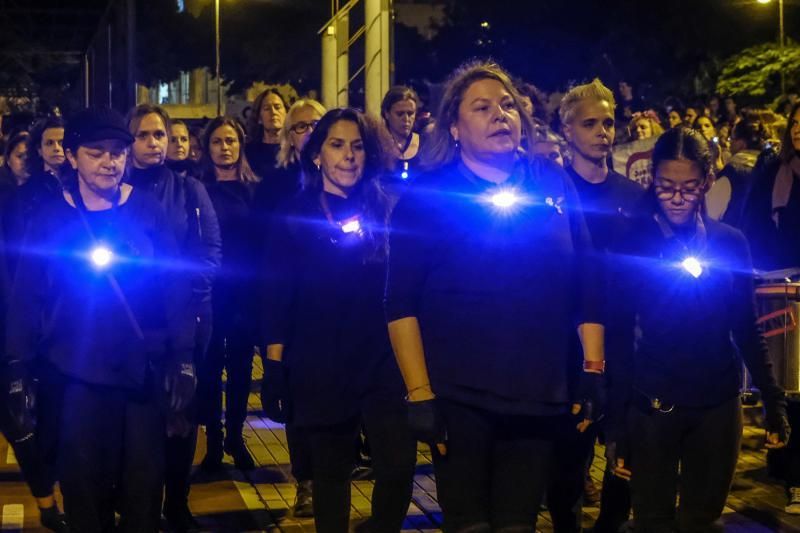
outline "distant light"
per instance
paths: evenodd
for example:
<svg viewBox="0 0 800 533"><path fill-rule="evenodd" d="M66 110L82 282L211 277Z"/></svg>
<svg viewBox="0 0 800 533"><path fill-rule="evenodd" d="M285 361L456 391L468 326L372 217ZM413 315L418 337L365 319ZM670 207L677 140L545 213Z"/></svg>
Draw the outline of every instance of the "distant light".
<svg viewBox="0 0 800 533"><path fill-rule="evenodd" d="M357 233L361 231L360 223L358 219L354 219L349 221L342 224L341 227L342 231L347 234L353 233Z"/></svg>
<svg viewBox="0 0 800 533"><path fill-rule="evenodd" d="M695 278L699 278L703 273L703 269L701 263L694 257L688 257L682 261L681 265L683 269Z"/></svg>
<svg viewBox="0 0 800 533"><path fill-rule="evenodd" d="M516 192L509 190L501 191L496 193L491 196L490 200L493 205L500 208L509 208L515 205L519 201L519 197L514 193Z"/></svg>
<svg viewBox="0 0 800 533"><path fill-rule="evenodd" d="M407 171L403 170L405 171L402 171L401 176L402 179L408 179L409 175Z"/></svg>
<svg viewBox="0 0 800 533"><path fill-rule="evenodd" d="M96 246L91 252L90 257L93 265L98 268L104 268L110 264L113 258L113 252L109 249L103 246Z"/></svg>
<svg viewBox="0 0 800 533"><path fill-rule="evenodd" d="M487 21L483 21L480 23L480 27L485 29L489 29L490 27L490 23Z"/></svg>
<svg viewBox="0 0 800 533"><path fill-rule="evenodd" d="M757 0L758 3L763 4L767 4L771 2L771 0Z"/></svg>

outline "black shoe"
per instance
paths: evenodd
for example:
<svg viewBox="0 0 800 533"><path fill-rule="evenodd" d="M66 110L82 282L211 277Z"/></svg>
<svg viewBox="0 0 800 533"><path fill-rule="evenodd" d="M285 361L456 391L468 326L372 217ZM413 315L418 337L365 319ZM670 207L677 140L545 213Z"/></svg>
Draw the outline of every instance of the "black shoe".
<svg viewBox="0 0 800 533"><path fill-rule="evenodd" d="M222 435L221 430L219 433L212 431L207 431L206 440L206 455L199 466L203 471L210 472L218 471L222 469L223 457Z"/></svg>
<svg viewBox="0 0 800 533"><path fill-rule="evenodd" d="M312 485L312 481L305 481L297 484L295 502L293 508L293 516L296 518L310 518L314 516L313 506Z"/></svg>
<svg viewBox="0 0 800 533"><path fill-rule="evenodd" d="M69 533L69 528L66 522L65 515L59 511L57 505L53 505L52 507L46 508L40 508L40 522L42 526L52 531L60 533Z"/></svg>
<svg viewBox="0 0 800 533"><path fill-rule="evenodd" d="M240 436L239 439L226 441L224 448L225 452L232 456L236 468L242 471L249 471L255 469L255 463L244 443Z"/></svg>
<svg viewBox="0 0 800 533"><path fill-rule="evenodd" d="M176 533L187 533L200 531L201 527L199 523L194 518L186 503L176 505L164 504L163 514L166 520L170 530Z"/></svg>

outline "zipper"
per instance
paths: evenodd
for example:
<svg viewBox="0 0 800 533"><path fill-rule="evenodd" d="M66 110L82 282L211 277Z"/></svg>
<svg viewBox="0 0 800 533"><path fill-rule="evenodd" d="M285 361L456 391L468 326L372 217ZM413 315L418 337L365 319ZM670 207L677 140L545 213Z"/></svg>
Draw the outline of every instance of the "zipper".
<svg viewBox="0 0 800 533"><path fill-rule="evenodd" d="M196 219L197 223L198 236L202 239L202 229L200 221L200 208L198 207L199 208L195 208Z"/></svg>

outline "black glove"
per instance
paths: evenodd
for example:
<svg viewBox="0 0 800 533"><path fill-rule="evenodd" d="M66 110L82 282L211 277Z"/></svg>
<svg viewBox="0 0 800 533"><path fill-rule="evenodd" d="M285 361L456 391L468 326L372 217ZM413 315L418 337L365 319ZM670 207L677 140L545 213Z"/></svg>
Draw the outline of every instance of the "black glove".
<svg viewBox="0 0 800 533"><path fill-rule="evenodd" d="M25 441L33 436L36 425L35 411L36 397L32 381L28 373L26 364L18 360L10 360L3 372L2 386L5 394L8 413L8 427L3 428L8 439L15 443Z"/></svg>
<svg viewBox="0 0 800 533"><path fill-rule="evenodd" d="M581 408L580 414L586 419L594 422L599 420L603 417L606 404L606 390L605 377L603 373L588 372L584 371L580 373L577 389L575 392L573 403L580 404Z"/></svg>
<svg viewBox="0 0 800 533"><path fill-rule="evenodd" d="M791 427L788 419L785 400L783 396L773 399L764 399L766 415L766 428L769 433L778 434L781 443L788 444L791 434Z"/></svg>
<svg viewBox="0 0 800 533"><path fill-rule="evenodd" d="M279 361L266 358L263 359L264 373L262 381L261 396L262 407L267 417L272 420L279 423L287 423L289 414L288 395L288 387L284 365Z"/></svg>
<svg viewBox="0 0 800 533"><path fill-rule="evenodd" d="M436 449L436 444L446 444L447 438L447 431L445 421L439 410L435 399L413 402L407 402L409 426L415 439L421 442L428 444L432 450Z"/></svg>
<svg viewBox="0 0 800 533"><path fill-rule="evenodd" d="M167 364L165 373L164 386L168 396L168 407L169 411L176 413L185 409L190 405L194 395L197 383L195 369L193 363L179 362L171 362Z"/></svg>

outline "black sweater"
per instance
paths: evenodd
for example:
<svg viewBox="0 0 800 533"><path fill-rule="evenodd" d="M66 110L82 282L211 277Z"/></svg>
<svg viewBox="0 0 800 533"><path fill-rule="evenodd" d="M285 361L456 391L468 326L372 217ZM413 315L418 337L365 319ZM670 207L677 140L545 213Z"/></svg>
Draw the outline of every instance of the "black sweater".
<svg viewBox="0 0 800 533"><path fill-rule="evenodd" d="M204 186L194 177L178 177L165 164L147 169L131 168L127 181L135 187L152 193L158 199L166 213L169 226L174 232L182 257L190 274L195 303L210 301L213 281L221 262L221 240L219 224L212 203Z"/></svg>
<svg viewBox="0 0 800 533"><path fill-rule="evenodd" d="M134 189L127 201L116 209L85 213L97 241L111 248L115 258L108 271L113 274L144 336L140 338L105 272L96 270L90 263L89 254L95 245L76 210L62 198L46 204L33 215L11 292L7 331L7 358L29 360L41 353L65 375L93 384L132 388L142 387L149 365L168 354L181 362L190 362L194 340L194 317L189 311L190 287L178 266L177 247L162 208L151 195Z"/></svg>
<svg viewBox="0 0 800 533"><path fill-rule="evenodd" d="M563 170L548 161L536 159L531 163L521 163L503 187L514 187L528 202L511 213L498 212L485 198L497 188L476 176L460 163L421 178L398 203L392 220L386 306L387 320L418 317L433 392L441 396L500 412L537 415L564 413L569 402L567 375L573 373L568 356L569 342L579 323L600 322L598 272L587 260L591 243L572 181Z"/></svg>
<svg viewBox="0 0 800 533"><path fill-rule="evenodd" d="M330 224L321 206L318 192L305 192L287 203L272 227L267 250L269 261L265 296L271 303L266 314L266 344L284 344L284 361L288 371L293 423L301 426L330 425L345 421L358 414L363 396L370 390L386 391L399 401L402 396L401 376L393 357L383 316L382 305L385 276L385 261L370 258L366 242ZM354 201L327 195L333 220L341 221L358 212Z"/></svg>
<svg viewBox="0 0 800 533"><path fill-rule="evenodd" d="M612 323L607 334L617 344L607 353L621 384L627 383L644 395L684 406L715 406L739 394L741 355L766 400L776 399L782 394L772 374L766 346L756 321L751 259L747 240L737 229L711 220L704 221L707 238L695 237L686 244L676 238L666 238L651 215L632 219L617 248L620 254L614 274L614 317L638 317L636 323ZM680 267L680 262L691 255L702 261L704 272L696 279Z"/></svg>

